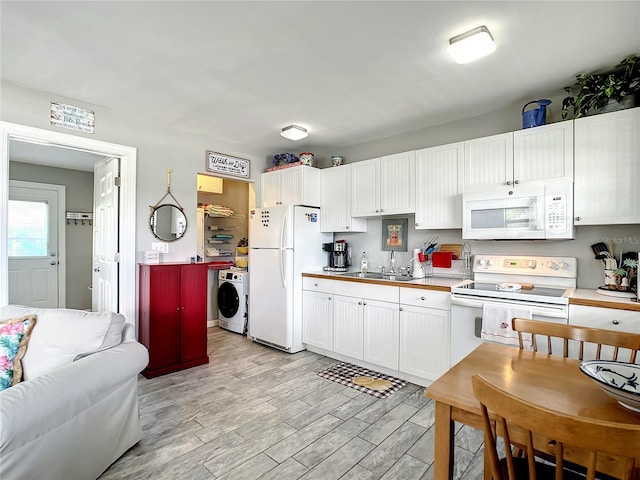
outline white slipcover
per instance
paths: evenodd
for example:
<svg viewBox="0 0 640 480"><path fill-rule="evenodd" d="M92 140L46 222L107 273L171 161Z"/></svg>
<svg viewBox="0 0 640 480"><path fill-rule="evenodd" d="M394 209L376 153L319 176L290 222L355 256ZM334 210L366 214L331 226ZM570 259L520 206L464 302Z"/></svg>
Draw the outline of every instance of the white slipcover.
<svg viewBox="0 0 640 480"><path fill-rule="evenodd" d="M72 480L87 480L97 478L119 457L142 438L138 407L137 376L148 363L148 350L134 339L132 326L127 324L121 332L122 342L110 348L103 348L96 352L56 367L0 392L0 479L5 480L31 479ZM38 313L38 322L47 315L47 310ZM70 310L66 314L84 316L87 312L77 313ZM3 306L2 317L7 313Z"/></svg>

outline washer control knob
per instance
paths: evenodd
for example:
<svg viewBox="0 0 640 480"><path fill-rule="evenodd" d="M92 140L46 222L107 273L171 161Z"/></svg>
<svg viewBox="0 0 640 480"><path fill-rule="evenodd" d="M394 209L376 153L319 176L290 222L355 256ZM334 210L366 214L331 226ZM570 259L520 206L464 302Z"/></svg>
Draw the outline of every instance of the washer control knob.
<svg viewBox="0 0 640 480"><path fill-rule="evenodd" d="M558 264L558 268L561 269L566 269L568 268L568 264L566 262L562 261L561 260Z"/></svg>
<svg viewBox="0 0 640 480"><path fill-rule="evenodd" d="M537 261L535 260L532 260L528 261L528 267L532 269L535 269L537 264Z"/></svg>
<svg viewBox="0 0 640 480"><path fill-rule="evenodd" d="M546 264L547 267L553 270L557 270L558 268L558 264L557 264L553 261L548 261Z"/></svg>
<svg viewBox="0 0 640 480"><path fill-rule="evenodd" d="M491 259L490 258L487 262L487 266L492 266L494 265L494 261Z"/></svg>
<svg viewBox="0 0 640 480"><path fill-rule="evenodd" d="M478 260L478 264L481 266L485 266L486 264L486 260L482 258Z"/></svg>

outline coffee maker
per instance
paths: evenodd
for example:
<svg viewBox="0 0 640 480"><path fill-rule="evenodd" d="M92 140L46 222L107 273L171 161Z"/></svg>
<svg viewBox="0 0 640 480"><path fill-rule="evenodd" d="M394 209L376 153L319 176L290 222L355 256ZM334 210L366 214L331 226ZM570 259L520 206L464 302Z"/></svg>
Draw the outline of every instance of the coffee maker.
<svg viewBox="0 0 640 480"><path fill-rule="evenodd" d="M346 272L351 264L351 261L348 249L348 244L343 240L339 240L332 243L323 243L323 250L328 252L329 260L329 265L323 268L326 271L333 271Z"/></svg>

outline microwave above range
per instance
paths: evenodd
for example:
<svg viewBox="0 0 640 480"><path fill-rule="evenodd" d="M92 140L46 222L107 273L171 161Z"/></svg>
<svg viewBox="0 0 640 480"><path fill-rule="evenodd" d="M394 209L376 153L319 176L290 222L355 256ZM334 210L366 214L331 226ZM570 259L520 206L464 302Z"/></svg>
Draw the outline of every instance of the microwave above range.
<svg viewBox="0 0 640 480"><path fill-rule="evenodd" d="M570 182L526 187L521 186L516 190L503 194L499 192L476 192L463 194L463 240L518 240L541 239L574 239L573 214L573 186Z"/></svg>

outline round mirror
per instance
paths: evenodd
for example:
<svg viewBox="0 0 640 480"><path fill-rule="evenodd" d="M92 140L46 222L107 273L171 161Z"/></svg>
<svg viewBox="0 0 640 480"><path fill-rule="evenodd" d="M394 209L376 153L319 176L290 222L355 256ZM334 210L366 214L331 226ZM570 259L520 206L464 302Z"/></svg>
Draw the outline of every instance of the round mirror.
<svg viewBox="0 0 640 480"><path fill-rule="evenodd" d="M187 220L182 209L175 205L169 204L164 204L154 207L151 213L149 222L151 231L156 238L166 242L171 242L179 239L185 234L187 227Z"/></svg>

